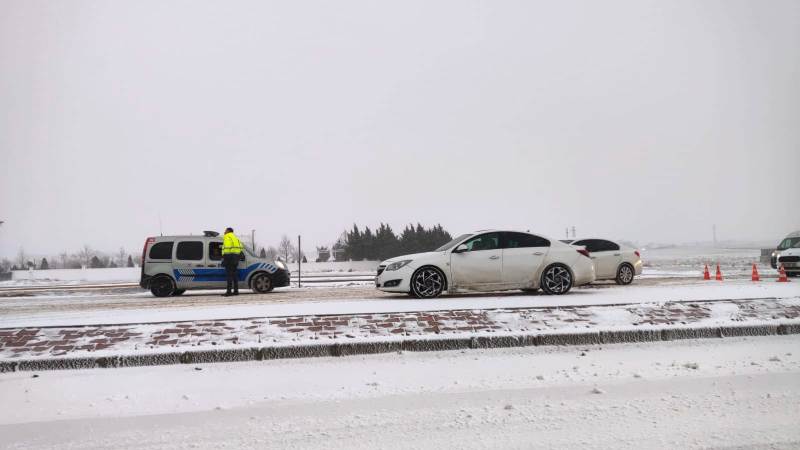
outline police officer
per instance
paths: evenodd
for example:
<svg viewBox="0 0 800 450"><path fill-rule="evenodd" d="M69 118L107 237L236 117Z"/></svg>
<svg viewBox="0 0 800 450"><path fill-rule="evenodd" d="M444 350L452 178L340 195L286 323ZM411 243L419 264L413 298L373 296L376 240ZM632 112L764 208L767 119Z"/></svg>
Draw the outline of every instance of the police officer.
<svg viewBox="0 0 800 450"><path fill-rule="evenodd" d="M222 252L223 258L222 263L226 272L227 288L225 296L238 295L238 278L237 269L243 249L242 244L233 232L233 228L229 227L225 229ZM233 293L230 292L233 286Z"/></svg>

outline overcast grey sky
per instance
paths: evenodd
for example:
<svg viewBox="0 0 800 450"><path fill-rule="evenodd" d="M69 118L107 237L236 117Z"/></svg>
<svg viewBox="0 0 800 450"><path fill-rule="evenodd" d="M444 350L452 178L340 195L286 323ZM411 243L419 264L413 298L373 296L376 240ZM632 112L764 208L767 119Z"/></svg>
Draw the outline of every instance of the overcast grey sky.
<svg viewBox="0 0 800 450"><path fill-rule="evenodd" d="M566 225L577 225L579 233L651 242L709 240L715 222L720 239L763 239L775 242L800 226L800 7L799 1L350 1L0 1L0 221L0 256L14 256L21 245L28 253L51 254L89 244L96 249L139 251L146 236L164 233L187 233L232 226L246 233L255 228L262 243L276 243L281 234L302 234L309 245L331 243L346 226L384 221L399 229L407 222L441 223L454 234L486 227L512 227L562 237Z"/></svg>

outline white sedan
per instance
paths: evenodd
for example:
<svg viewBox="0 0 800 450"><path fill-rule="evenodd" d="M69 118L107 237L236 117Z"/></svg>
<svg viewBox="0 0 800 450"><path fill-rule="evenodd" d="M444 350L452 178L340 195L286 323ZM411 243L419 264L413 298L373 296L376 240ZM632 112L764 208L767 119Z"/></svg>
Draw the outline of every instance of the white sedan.
<svg viewBox="0 0 800 450"><path fill-rule="evenodd" d="M384 261L379 265L376 286L381 291L407 293L418 298L435 298L445 291L452 292L466 290L486 291L513 290L535 291L540 288L547 294L565 294L573 287L589 283L595 280L594 266L587 251L558 241L523 232L487 230L460 236L432 252L400 256Z"/></svg>
<svg viewBox="0 0 800 450"><path fill-rule="evenodd" d="M612 241L601 239L582 239L571 242L572 245L584 247L588 250L595 265L596 280L615 280L617 284L626 285L630 284L636 275L641 275L642 271L642 263L640 255L637 249L622 246Z"/></svg>

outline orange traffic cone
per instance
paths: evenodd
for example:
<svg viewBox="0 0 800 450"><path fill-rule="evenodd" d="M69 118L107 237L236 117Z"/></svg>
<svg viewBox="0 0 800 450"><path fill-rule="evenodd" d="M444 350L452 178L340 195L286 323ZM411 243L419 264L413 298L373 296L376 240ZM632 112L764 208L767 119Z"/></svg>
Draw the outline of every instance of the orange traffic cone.
<svg viewBox="0 0 800 450"><path fill-rule="evenodd" d="M760 281L760 279L756 264L754 263L752 267L752 273L751 280L754 282Z"/></svg>
<svg viewBox="0 0 800 450"><path fill-rule="evenodd" d="M708 266L706 263L703 274L703 279L705 280L709 280L711 279Z"/></svg>
<svg viewBox="0 0 800 450"><path fill-rule="evenodd" d="M780 282L789 282L785 269L783 264L781 264L779 268L779 277L777 281Z"/></svg>
<svg viewBox="0 0 800 450"><path fill-rule="evenodd" d="M718 281L723 281L723 279L722 272L721 272L719 264L717 264L716 267L716 272L715 279Z"/></svg>

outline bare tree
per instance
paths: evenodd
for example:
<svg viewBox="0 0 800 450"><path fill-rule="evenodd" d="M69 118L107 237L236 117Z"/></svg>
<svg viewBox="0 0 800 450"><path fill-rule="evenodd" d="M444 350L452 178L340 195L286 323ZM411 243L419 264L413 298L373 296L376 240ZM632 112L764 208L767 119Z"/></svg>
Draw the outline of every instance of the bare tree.
<svg viewBox="0 0 800 450"><path fill-rule="evenodd" d="M66 269L67 267L68 257L68 253L65 251L61 253L60 252L59 257L61 261L61 267L62 269Z"/></svg>
<svg viewBox="0 0 800 450"><path fill-rule="evenodd" d="M116 263L118 267L124 267L126 262L127 257L127 253L123 247L120 247L120 248L116 256Z"/></svg>
<svg viewBox="0 0 800 450"><path fill-rule="evenodd" d="M23 269L27 267L27 256L25 253L24 249L20 246L17 256L17 263L18 267L23 268Z"/></svg>
<svg viewBox="0 0 800 450"><path fill-rule="evenodd" d="M295 256L296 250L291 240L284 234L278 246L278 254L284 262L290 262L288 258Z"/></svg>
<svg viewBox="0 0 800 450"><path fill-rule="evenodd" d="M85 244L81 250L79 251L77 255L81 262L84 267L90 267L92 258L95 256L95 252L87 245Z"/></svg>
<svg viewBox="0 0 800 450"><path fill-rule="evenodd" d="M267 248L261 250L264 250L264 258L268 260L273 261L277 259L278 257L278 251L274 246L270 246Z"/></svg>

